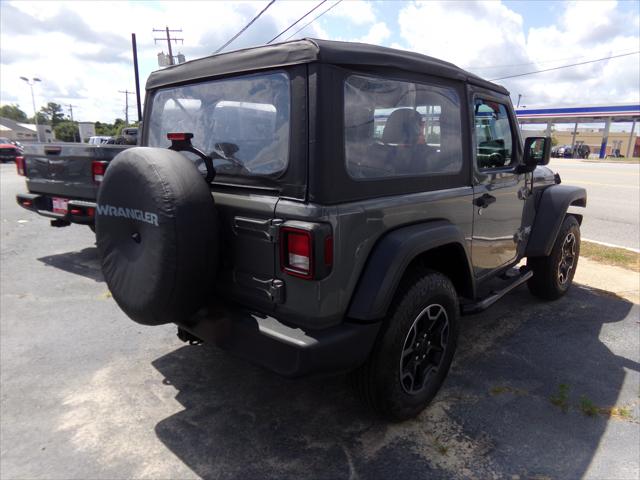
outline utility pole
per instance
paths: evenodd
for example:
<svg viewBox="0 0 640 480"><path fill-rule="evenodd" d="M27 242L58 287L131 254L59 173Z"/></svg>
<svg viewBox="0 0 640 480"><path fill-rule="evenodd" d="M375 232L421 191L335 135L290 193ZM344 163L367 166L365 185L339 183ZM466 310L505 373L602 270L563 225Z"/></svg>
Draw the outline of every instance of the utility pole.
<svg viewBox="0 0 640 480"><path fill-rule="evenodd" d="M68 104L70 115L70 119L72 123L74 123L73 112L73 107L77 107L75 108L79 107L71 104ZM75 123L74 126L74 141L77 137L76 136ZM78 131L78 135L79 137L79 133ZM78 141L80 141L79 139Z"/></svg>
<svg viewBox="0 0 640 480"><path fill-rule="evenodd" d="M171 37L171 33L176 32L182 32L182 29L170 29L167 25L164 29L153 29L153 32L166 32L166 38L154 38L154 43L157 43L159 41L166 41L168 46L170 65L174 65L174 59L172 51L172 41L176 42L180 41L184 44L184 38L179 38Z"/></svg>
<svg viewBox="0 0 640 480"><path fill-rule="evenodd" d="M135 94L135 92L127 91L129 90L125 90L123 91L119 91L117 92L125 94L125 126L129 126L128 115L128 110L129 106L128 101L128 96L131 95Z"/></svg>
<svg viewBox="0 0 640 480"><path fill-rule="evenodd" d="M40 135L40 128L39 130L37 115L38 113L36 109L35 102L33 87L36 82L41 82L42 80L36 77L34 77L31 79L21 76L20 79L26 82L30 87L32 99L33 108L34 112L34 119L36 130L36 137L38 142L41 142Z"/></svg>
<svg viewBox="0 0 640 480"><path fill-rule="evenodd" d="M136 33L131 33L132 40L132 44L134 67L135 84L136 92L137 112L138 118L138 122L142 122L142 111L141 102L140 87L139 76L138 63L137 50Z"/></svg>

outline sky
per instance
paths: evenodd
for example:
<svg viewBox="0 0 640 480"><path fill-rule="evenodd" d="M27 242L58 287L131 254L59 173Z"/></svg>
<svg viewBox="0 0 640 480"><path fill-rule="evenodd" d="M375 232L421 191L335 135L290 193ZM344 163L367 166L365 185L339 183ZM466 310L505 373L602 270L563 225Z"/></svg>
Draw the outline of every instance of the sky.
<svg viewBox="0 0 640 480"><path fill-rule="evenodd" d="M154 28L183 29L174 36L185 39L173 47L191 60L212 54L268 4L267 0L244 2L143 2L37 2L0 0L0 104L18 104L30 117L33 113L30 89L20 76L43 79L33 87L37 109L49 101L72 106L75 120L113 122L115 118L124 118L125 95L118 90L135 90L130 33L137 34L141 89L152 71L158 69L157 53L167 51L166 42L154 44ZM418 52L448 61L490 80L527 72L633 52L640 51L640 3L634 0L567 2L543 1L382 1L344 0L294 36L364 42ZM635 55L544 73L496 81L511 91L513 102L528 107L598 104L640 103L640 55ZM264 44L322 1L276 0L267 12L224 51ZM315 17L333 6L336 0L327 0L310 15L277 40L284 40ZM131 95L129 118L136 119L135 98Z"/></svg>

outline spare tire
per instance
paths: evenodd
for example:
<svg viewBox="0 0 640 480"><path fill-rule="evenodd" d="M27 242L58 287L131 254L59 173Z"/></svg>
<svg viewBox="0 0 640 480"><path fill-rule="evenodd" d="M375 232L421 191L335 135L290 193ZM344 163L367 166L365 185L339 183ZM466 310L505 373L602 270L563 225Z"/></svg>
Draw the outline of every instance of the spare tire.
<svg viewBox="0 0 640 480"><path fill-rule="evenodd" d="M125 313L136 322L147 325L185 322L204 304L211 292L217 261L218 227L214 202L209 187L193 163L180 153L160 148L134 147L118 154L108 167L98 194L96 214L96 238L104 276L113 297Z"/></svg>

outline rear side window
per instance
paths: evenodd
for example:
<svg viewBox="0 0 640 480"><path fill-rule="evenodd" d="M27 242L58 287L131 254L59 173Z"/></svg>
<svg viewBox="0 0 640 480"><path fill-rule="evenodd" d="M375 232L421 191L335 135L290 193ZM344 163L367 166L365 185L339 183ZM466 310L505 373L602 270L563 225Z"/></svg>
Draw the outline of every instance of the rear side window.
<svg viewBox="0 0 640 480"><path fill-rule="evenodd" d="M475 106L476 161L479 169L489 169L509 166L513 160L513 142L508 111L505 105L492 101L480 99L475 99Z"/></svg>
<svg viewBox="0 0 640 480"><path fill-rule="evenodd" d="M352 75L345 81L344 98L345 157L347 169L351 177L357 179L369 179L459 173L462 167L461 108L457 92L452 88L424 83L415 83L368 76Z"/></svg>

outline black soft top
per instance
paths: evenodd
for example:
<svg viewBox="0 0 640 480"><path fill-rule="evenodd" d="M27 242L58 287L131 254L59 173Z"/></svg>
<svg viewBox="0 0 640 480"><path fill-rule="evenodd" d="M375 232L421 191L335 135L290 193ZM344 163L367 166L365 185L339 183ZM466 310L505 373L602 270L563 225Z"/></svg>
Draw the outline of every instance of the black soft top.
<svg viewBox="0 0 640 480"><path fill-rule="evenodd" d="M361 43L332 41L315 39L304 39L294 41L249 48L201 58L153 72L148 78L146 86L147 90L159 87L235 73L240 73L314 62L330 64L391 68L405 71L421 73L464 81L508 95L508 91L503 87L485 80L450 63L417 53L401 50Z"/></svg>

